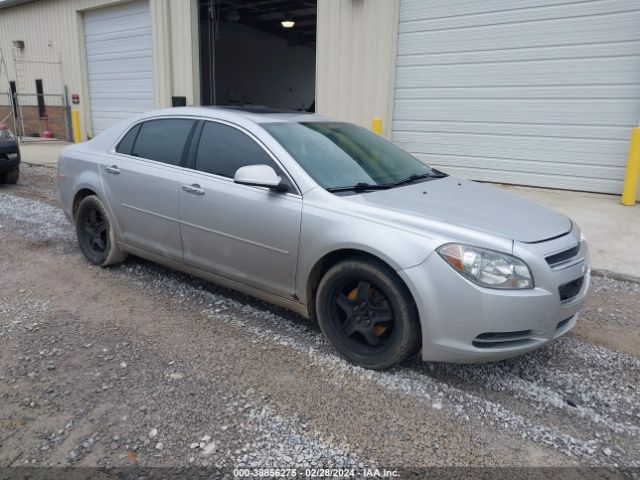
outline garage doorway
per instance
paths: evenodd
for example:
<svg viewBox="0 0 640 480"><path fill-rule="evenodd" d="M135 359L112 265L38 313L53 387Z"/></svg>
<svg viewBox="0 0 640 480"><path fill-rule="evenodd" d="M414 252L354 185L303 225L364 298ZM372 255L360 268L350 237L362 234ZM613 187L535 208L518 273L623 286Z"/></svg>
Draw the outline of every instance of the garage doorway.
<svg viewBox="0 0 640 480"><path fill-rule="evenodd" d="M84 14L84 31L92 131L94 137L121 120L155 108L152 48L152 32L149 0L137 0L88 11Z"/></svg>
<svg viewBox="0 0 640 480"><path fill-rule="evenodd" d="M263 106L280 109L313 111L315 107L315 74L317 1L261 0L200 0L199 16L200 24L201 95L203 105Z"/></svg>

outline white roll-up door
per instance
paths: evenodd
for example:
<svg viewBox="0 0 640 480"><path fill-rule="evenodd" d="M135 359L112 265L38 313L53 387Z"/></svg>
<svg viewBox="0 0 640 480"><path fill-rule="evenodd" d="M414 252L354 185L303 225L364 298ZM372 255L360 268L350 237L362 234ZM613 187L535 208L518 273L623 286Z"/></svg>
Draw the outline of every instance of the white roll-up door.
<svg viewBox="0 0 640 480"><path fill-rule="evenodd" d="M89 11L84 14L84 27L91 116L94 136L121 120L154 108L153 61L152 56L151 19L148 0L141 0Z"/></svg>
<svg viewBox="0 0 640 480"><path fill-rule="evenodd" d="M401 0L394 107L393 140L428 163L450 173L479 180L610 193L621 193L630 131L640 121L640 2L636 0L563 1L559 0Z"/></svg>

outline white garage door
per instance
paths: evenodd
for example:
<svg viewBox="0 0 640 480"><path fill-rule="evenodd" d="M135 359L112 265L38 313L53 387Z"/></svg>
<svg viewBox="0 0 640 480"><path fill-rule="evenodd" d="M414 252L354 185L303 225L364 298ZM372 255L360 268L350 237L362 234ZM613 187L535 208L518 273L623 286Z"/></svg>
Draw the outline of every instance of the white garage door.
<svg viewBox="0 0 640 480"><path fill-rule="evenodd" d="M426 162L451 173L480 180L611 193L621 193L631 127L637 126L640 119L640 0L484 0L401 0L393 133L393 140Z"/></svg>
<svg viewBox="0 0 640 480"><path fill-rule="evenodd" d="M132 2L86 12L84 16L84 27L92 125L94 136L121 120L154 108L153 66L151 32L151 21L148 0Z"/></svg>

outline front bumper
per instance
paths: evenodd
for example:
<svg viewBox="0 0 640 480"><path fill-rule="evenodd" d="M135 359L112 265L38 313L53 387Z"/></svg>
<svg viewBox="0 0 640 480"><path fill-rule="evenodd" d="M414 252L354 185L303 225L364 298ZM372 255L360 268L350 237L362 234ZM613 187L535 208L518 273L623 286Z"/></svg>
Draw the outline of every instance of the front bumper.
<svg viewBox="0 0 640 480"><path fill-rule="evenodd" d="M13 170L19 166L21 160L19 147L17 143L12 141L8 142L0 141L0 174L4 174Z"/></svg>
<svg viewBox="0 0 640 480"><path fill-rule="evenodd" d="M451 267L436 253L432 254L422 264L399 272L411 291L418 307L422 331L422 360L464 363L496 361L529 352L566 333L575 326L578 314L585 301L590 279L590 262L588 246L576 230L560 238L536 244L515 244L513 253L527 262L534 276L535 288L524 290L500 290L481 287L464 278ZM552 268L544 258L577 246L577 255ZM561 295L565 296L568 287L571 294L570 298L561 301Z"/></svg>

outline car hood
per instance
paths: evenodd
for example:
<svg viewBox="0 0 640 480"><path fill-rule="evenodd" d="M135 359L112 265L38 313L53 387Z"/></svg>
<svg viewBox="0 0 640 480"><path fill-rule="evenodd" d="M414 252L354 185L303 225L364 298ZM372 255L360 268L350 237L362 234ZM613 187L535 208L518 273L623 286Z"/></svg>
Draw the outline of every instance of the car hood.
<svg viewBox="0 0 640 480"><path fill-rule="evenodd" d="M342 197L346 202L351 203L354 209L363 208L373 213L372 208L396 222L413 217L420 217L491 234L522 242L538 242L568 233L572 227L571 221L565 216L553 210L495 187L449 176L444 178L427 181L390 189Z"/></svg>

